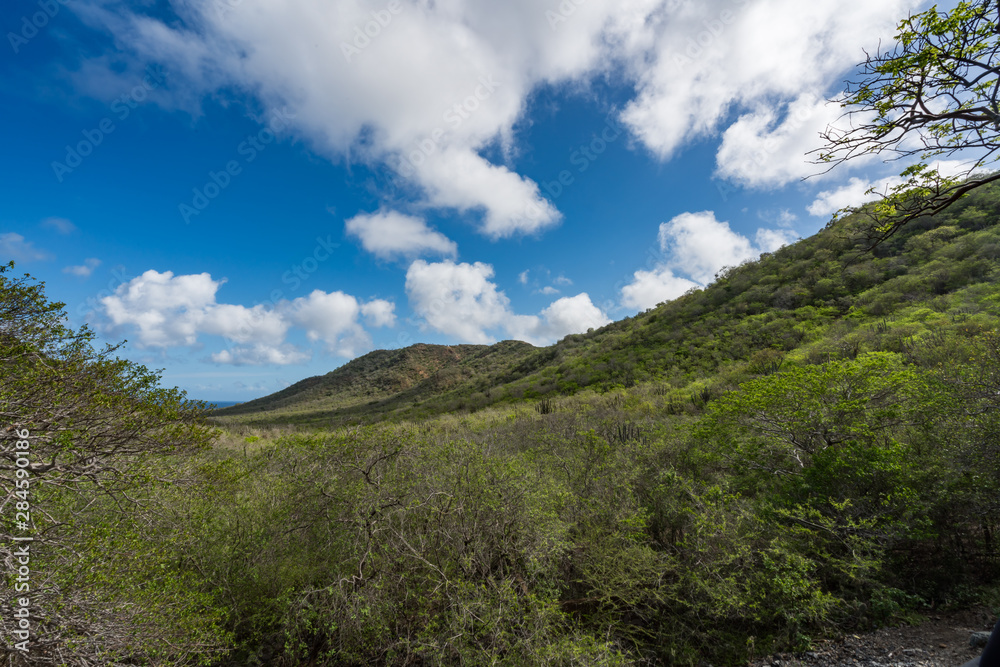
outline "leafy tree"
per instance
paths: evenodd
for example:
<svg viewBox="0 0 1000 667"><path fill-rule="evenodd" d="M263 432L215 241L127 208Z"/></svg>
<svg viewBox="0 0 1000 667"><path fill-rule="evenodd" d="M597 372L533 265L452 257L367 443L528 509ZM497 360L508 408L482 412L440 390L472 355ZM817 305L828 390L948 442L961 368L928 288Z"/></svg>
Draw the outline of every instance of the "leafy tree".
<svg viewBox="0 0 1000 667"><path fill-rule="evenodd" d="M203 602L185 591L184 581L164 566L149 571L166 557L163 546L150 541L144 506L157 455L195 449L210 441L213 431L201 423L205 405L187 401L181 391L160 388L158 374L140 365L113 357L117 347L94 350L94 334L85 327L75 332L64 324L63 304L47 301L41 284L27 276L11 277L12 263L0 267L0 556L7 581L0 595L0 632L10 638L21 599L28 599L31 664L115 664L120 656L156 655L173 659L187 652L185 645L203 640L213 624L204 622L202 631L189 626ZM6 662L25 660L25 652L4 644L0 652ZM16 582L21 564L31 571Z"/></svg>
<svg viewBox="0 0 1000 667"><path fill-rule="evenodd" d="M1000 144L1000 42L1000 5L994 0L964 0L950 11L941 11L936 6L900 21L894 47L869 56L861 65L861 79L850 83L840 101L852 123L848 130L829 128L823 136L828 145L819 150L819 162L833 166L872 154L887 154L892 161L915 162L901 171L902 183L881 193L881 199L866 210L871 219L866 238L872 248L881 243L906 224L922 216L937 214L972 190L1000 178L1000 172L984 173L984 167L996 160ZM941 173L930 164L930 160L960 154L968 159L963 172L955 177Z"/></svg>

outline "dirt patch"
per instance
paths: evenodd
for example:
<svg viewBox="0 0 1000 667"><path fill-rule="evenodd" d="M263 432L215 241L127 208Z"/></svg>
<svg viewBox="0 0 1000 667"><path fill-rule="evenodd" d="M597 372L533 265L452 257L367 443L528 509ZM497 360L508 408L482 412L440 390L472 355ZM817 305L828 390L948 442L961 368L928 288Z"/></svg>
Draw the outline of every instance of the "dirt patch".
<svg viewBox="0 0 1000 667"><path fill-rule="evenodd" d="M974 631L990 631L997 619L985 609L955 612L935 613L925 621L916 625L885 628L869 633L848 635L840 639L817 641L812 651L802 654L778 654L752 662L751 667L959 667L980 654L983 649L970 647L969 638Z"/></svg>

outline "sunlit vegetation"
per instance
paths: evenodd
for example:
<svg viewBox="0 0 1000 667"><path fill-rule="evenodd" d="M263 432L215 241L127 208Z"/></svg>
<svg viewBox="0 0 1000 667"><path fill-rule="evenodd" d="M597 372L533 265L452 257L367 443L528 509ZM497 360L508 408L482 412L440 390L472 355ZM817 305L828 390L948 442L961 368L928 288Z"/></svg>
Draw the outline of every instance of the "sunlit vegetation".
<svg viewBox="0 0 1000 667"><path fill-rule="evenodd" d="M851 236L859 222L849 217L815 236L719 275L714 284L639 315L543 349L514 343L373 353L325 376L213 417L213 445L153 448L115 460L128 474L102 494L96 480L68 489L56 484L33 500L47 509L43 527L81 557L72 561L55 547L36 564L49 595L37 611L52 664L90 646L62 638L99 631L105 621L144 618L129 641L104 650L99 664L332 665L734 665L770 650L804 650L818 638L913 618L935 606L996 602L996 533L1000 519L1000 226L1000 192L987 185L936 218L915 221L869 253ZM6 410L3 417L45 434L43 418ZM137 393L136 404L169 408L180 396ZM176 414L156 413L167 434ZM70 431L64 442L85 442L85 433Z"/></svg>

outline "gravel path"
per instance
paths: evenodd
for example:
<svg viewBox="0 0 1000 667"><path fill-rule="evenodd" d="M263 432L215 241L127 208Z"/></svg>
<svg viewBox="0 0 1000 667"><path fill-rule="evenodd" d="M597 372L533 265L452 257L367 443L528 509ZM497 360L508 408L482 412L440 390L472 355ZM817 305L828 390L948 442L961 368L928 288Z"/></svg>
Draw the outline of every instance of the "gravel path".
<svg viewBox="0 0 1000 667"><path fill-rule="evenodd" d="M919 625L887 628L864 634L849 635L841 639L818 641L813 650L804 654L777 654L751 663L751 667L959 667L981 654L982 648L970 648L969 641L973 632L991 630L996 619L984 609L980 610L935 614Z"/></svg>

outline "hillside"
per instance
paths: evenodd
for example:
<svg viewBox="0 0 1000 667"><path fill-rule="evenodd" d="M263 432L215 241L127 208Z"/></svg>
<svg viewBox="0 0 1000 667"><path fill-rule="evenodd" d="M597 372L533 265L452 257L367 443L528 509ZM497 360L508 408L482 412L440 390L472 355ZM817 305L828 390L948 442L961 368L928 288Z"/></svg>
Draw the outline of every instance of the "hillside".
<svg viewBox="0 0 1000 667"><path fill-rule="evenodd" d="M572 394L588 388L600 390L656 382L659 391L675 396L678 410L695 408L757 372L789 362L813 363L874 350L900 351L942 322L971 319L994 321L997 315L996 284L1000 254L1000 236L994 223L1000 218L1000 194L995 186L981 189L936 218L918 221L869 253L857 239L863 221L850 218L758 260L724 270L710 286L590 333L571 335L544 349L509 341L489 347L416 345L405 350L371 352L322 377L305 380L279 393L216 413L246 423L291 423L317 425L418 418L515 401Z"/></svg>
<svg viewBox="0 0 1000 667"><path fill-rule="evenodd" d="M911 225L871 253L854 241L864 221L847 219L789 247L721 273L713 285L619 322L542 349L511 341L489 346L430 346L376 352L266 398L219 412L198 445L142 461L127 505L101 495L98 503L55 487L43 501L89 551L39 563L97 608L146 603L168 648L181 636L196 637L199 664L236 665L577 665L693 667L744 667L770 654L769 664L836 662L868 645L872 660L898 653L898 634L877 629L982 607L993 619L1000 610L1000 523L1000 188L972 195L945 214ZM119 545L122 557L107 559L108 544Z"/></svg>
<svg viewBox="0 0 1000 667"><path fill-rule="evenodd" d="M373 351L325 375L305 379L272 395L216 411L217 415L229 416L276 412L286 418L301 416L314 419L326 415L369 410L376 406L416 400L421 396L440 393L480 376L496 374L523 360L535 347L518 341L505 341L492 346L478 345L460 345L446 346L418 344L402 349Z"/></svg>

